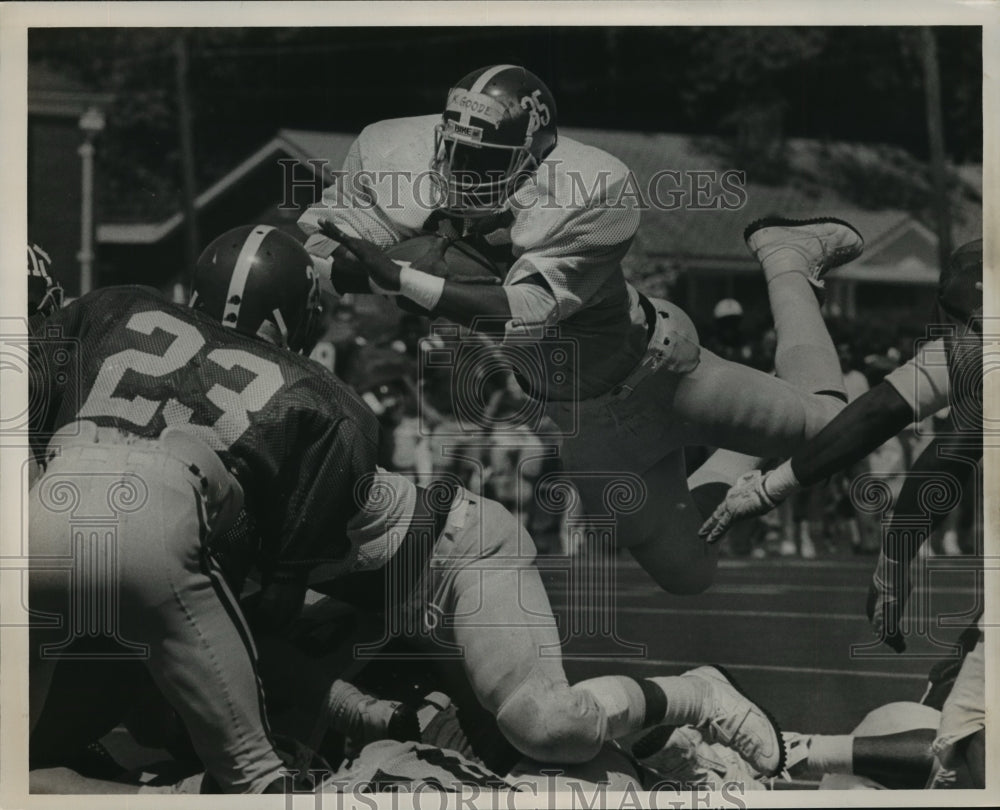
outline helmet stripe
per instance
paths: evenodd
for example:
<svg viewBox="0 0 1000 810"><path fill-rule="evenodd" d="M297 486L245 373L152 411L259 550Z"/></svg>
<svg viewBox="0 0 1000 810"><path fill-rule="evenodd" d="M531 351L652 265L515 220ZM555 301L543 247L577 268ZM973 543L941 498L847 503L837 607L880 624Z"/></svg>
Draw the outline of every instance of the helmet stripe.
<svg viewBox="0 0 1000 810"><path fill-rule="evenodd" d="M222 318L223 325L235 328L237 325L245 287L253 262L262 243L269 233L275 230L274 226L258 226L253 229L245 241L238 256L230 281ZM234 315L231 321L229 315ZM237 303L233 303L234 297Z"/></svg>
<svg viewBox="0 0 1000 810"><path fill-rule="evenodd" d="M494 66L486 70L473 84L469 91L471 93L480 93L489 81L491 81L496 75L505 70L518 67L516 65L505 64ZM460 117L460 124L467 126L470 124L471 118L469 110L465 108Z"/></svg>

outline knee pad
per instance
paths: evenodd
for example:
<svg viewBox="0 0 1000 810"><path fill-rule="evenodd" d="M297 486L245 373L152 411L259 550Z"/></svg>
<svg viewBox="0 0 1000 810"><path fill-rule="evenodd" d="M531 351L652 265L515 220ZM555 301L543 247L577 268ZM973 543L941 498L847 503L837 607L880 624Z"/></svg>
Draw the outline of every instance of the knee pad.
<svg viewBox="0 0 1000 810"><path fill-rule="evenodd" d="M604 717L594 698L584 690L572 690L566 681L556 682L543 677L530 677L502 705L496 716L499 728L509 742L526 756L540 762L586 762L595 757L604 741Z"/></svg>
<svg viewBox="0 0 1000 810"><path fill-rule="evenodd" d="M536 548L530 535L510 510L498 502L490 499L481 499L481 522L484 532L480 554L486 556L517 557L525 564L536 557Z"/></svg>

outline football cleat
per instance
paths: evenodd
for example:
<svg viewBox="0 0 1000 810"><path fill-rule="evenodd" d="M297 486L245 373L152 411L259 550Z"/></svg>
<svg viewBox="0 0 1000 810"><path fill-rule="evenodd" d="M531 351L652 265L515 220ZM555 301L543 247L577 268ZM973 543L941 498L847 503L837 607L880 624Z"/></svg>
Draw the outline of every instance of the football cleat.
<svg viewBox="0 0 1000 810"><path fill-rule="evenodd" d="M786 759L783 776L788 779L800 778L814 775L809 772L808 761L809 757L811 736L793 732L782 732L782 739L786 753Z"/></svg>
<svg viewBox="0 0 1000 810"><path fill-rule="evenodd" d="M709 742L718 743L734 750L753 768L762 776L776 776L784 769L786 754L780 730L768 712L746 697L728 674L718 666L705 666L684 673L681 677L697 679L709 688L705 707L704 720L698 727Z"/></svg>
<svg viewBox="0 0 1000 810"><path fill-rule="evenodd" d="M800 254L805 261L803 270L810 282L820 290L824 287L823 275L830 270L851 261L861 255L864 245L863 237L855 228L846 222L835 218L822 218L799 220L776 217L768 217L751 222L744 231L744 239L752 254L764 267L769 258L779 250L790 249Z"/></svg>
<svg viewBox="0 0 1000 810"><path fill-rule="evenodd" d="M366 745L377 740L420 741L420 727L416 712L406 704L396 701L379 699L365 693L345 681L338 680L334 682L327 696L326 707L326 725L350 739L353 745L359 750Z"/></svg>

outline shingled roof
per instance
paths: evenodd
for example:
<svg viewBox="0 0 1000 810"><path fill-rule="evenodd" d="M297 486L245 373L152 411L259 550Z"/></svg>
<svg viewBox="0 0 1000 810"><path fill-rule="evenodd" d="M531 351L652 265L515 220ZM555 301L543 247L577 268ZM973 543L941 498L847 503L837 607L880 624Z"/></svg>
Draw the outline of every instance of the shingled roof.
<svg viewBox="0 0 1000 810"><path fill-rule="evenodd" d="M869 253L906 223L918 223L934 239L920 213L893 206L870 207L850 198L847 178L831 183L837 171L849 166L853 172L874 171L887 182L910 183L909 197L918 199L930 192L920 177L927 169L900 149L859 144L831 144L806 140L792 140L785 144L786 168L781 185L756 180L751 171L746 174L746 204L735 210L698 210L686 205L673 210L646 209L641 227L643 249L649 254L714 265L743 264L749 260L741 235L746 224L758 218L774 214L805 218L823 215L840 217L854 223L865 238ZM646 134L593 130L563 129L568 136L606 150L626 163L637 177L641 188L646 188L656 173L666 169L684 172L740 170L717 140L670 134ZM956 244L981 236L981 189L956 175L952 201ZM975 177L975 169L966 168L966 176Z"/></svg>
<svg viewBox="0 0 1000 810"><path fill-rule="evenodd" d="M736 210L698 210L686 205L667 211L651 206L644 210L638 244L646 259L668 259L685 268L708 267L717 270L750 270L753 266L742 240L743 227L754 219L773 214L806 218L821 215L838 216L855 224L866 239L866 279L877 280L883 263L885 280L898 280L898 264L910 261L909 281L932 283L938 278L933 258L937 238L923 218L929 193L925 166L896 147L790 139L783 147L782 183L759 179L747 171L745 204ZM722 141L695 136L563 128L563 134L603 149L620 158L633 171L641 189L647 189L657 172L667 169L681 172L741 170ZM199 211L225 198L262 163L287 156L302 162L323 160L328 170L338 169L354 136L344 133L283 129L269 142L197 197ZM952 206L955 244L982 236L981 170L963 166L963 172L952 175ZM160 223L101 224L97 236L102 243L153 243L174 231L183 222L179 213ZM921 256L899 255L899 236L906 231L911 250L915 235ZM912 203L908 209L883 203L894 198Z"/></svg>

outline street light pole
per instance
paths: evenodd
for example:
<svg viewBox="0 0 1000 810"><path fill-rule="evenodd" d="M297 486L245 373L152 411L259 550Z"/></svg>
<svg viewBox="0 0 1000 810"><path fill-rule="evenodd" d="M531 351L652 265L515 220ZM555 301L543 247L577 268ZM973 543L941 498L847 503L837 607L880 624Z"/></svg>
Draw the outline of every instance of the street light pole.
<svg viewBox="0 0 1000 810"><path fill-rule="evenodd" d="M89 107L81 117L78 124L84 135L84 140L78 148L78 153L81 158L81 230L80 249L77 256L80 267L80 295L84 295L93 288L94 234L94 156L95 152L94 141L96 137L105 127L105 119L101 111L94 107Z"/></svg>

